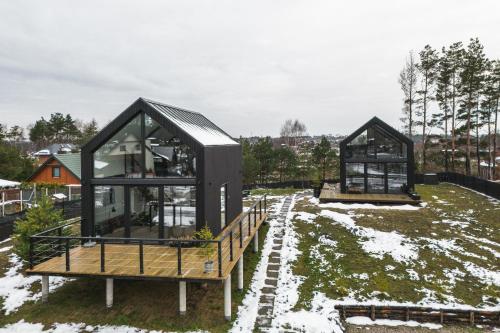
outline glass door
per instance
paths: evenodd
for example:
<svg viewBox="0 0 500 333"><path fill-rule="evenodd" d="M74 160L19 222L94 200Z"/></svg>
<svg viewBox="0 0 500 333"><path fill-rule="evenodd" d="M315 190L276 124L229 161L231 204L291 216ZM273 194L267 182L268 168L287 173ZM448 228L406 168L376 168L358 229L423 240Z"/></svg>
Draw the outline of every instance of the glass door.
<svg viewBox="0 0 500 333"><path fill-rule="evenodd" d="M367 193L385 193L385 168L383 163L367 163Z"/></svg>
<svg viewBox="0 0 500 333"><path fill-rule="evenodd" d="M220 200L221 214L221 231L227 224L226 206L227 204L227 184L225 184L221 186L220 191Z"/></svg>

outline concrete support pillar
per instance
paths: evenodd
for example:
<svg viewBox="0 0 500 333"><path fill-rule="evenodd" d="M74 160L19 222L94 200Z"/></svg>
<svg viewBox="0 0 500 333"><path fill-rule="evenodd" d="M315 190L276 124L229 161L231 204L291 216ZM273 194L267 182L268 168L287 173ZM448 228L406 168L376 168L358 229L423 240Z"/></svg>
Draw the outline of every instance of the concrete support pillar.
<svg viewBox="0 0 500 333"><path fill-rule="evenodd" d="M258 241L259 236L258 232L258 229L257 229L254 236L253 243L253 253L257 253L258 251L258 246L259 248Z"/></svg>
<svg viewBox="0 0 500 333"><path fill-rule="evenodd" d="M106 304L107 308L111 308L113 305L113 286L114 280L111 278L106 278Z"/></svg>
<svg viewBox="0 0 500 333"><path fill-rule="evenodd" d="M43 275L42 278L42 302L44 303L48 302L49 288L49 276L45 275Z"/></svg>
<svg viewBox="0 0 500 333"><path fill-rule="evenodd" d="M243 281L244 273L243 275L244 267L244 254L242 254L238 262L238 290L242 291L243 289Z"/></svg>
<svg viewBox="0 0 500 333"><path fill-rule="evenodd" d="M224 316L226 320L230 321L231 319L231 275L230 273L226 280L224 280Z"/></svg>
<svg viewBox="0 0 500 333"><path fill-rule="evenodd" d="M186 281L179 281L179 311L180 315L185 315L186 313Z"/></svg>
<svg viewBox="0 0 500 333"><path fill-rule="evenodd" d="M20 209L22 212L23 208L23 190L20 190Z"/></svg>

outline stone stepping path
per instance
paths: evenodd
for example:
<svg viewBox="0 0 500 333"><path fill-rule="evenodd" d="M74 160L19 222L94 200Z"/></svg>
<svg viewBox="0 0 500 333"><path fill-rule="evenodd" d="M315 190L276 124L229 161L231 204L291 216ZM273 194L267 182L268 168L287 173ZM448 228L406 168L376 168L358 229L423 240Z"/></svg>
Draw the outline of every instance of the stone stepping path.
<svg viewBox="0 0 500 333"><path fill-rule="evenodd" d="M272 320L273 316L274 302L276 295L276 291L281 263L281 252L283 244L283 238L285 231L285 222L292 200L292 196L288 196L285 200L283 205L276 217L277 227L275 227L275 231L271 253L269 255L264 287L261 290L261 295L258 306L258 313L256 321L256 331L261 332L267 332L271 327Z"/></svg>

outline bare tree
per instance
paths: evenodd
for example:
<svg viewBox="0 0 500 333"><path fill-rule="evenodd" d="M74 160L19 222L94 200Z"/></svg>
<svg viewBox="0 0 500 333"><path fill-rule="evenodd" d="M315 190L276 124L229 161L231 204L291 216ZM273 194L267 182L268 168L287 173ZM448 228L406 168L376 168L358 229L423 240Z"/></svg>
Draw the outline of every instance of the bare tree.
<svg viewBox="0 0 500 333"><path fill-rule="evenodd" d="M414 58L413 51L409 51L409 55L406 59L405 67L401 70L398 81L404 94L404 105L403 110L404 118L402 118L403 121L408 130L409 137L412 138L413 121L414 111L414 105L416 101L417 81L417 71L416 62Z"/></svg>
<svg viewBox="0 0 500 333"><path fill-rule="evenodd" d="M306 125L301 122L297 119L293 120L288 118L283 124L280 131L280 136L286 140L288 146L293 146L297 144L297 138L305 135L306 131Z"/></svg>

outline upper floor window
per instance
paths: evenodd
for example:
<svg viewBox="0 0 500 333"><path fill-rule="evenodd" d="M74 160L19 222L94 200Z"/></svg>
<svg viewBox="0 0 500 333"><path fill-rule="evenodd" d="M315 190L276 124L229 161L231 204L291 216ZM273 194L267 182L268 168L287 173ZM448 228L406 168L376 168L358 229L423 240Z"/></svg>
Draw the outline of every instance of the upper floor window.
<svg viewBox="0 0 500 333"><path fill-rule="evenodd" d="M140 113L94 152L94 178L106 178L110 177L123 178L158 177L193 177L196 173L196 162L195 155L192 149L183 143L173 134L147 115L142 118ZM142 152L143 142L145 151L143 156ZM144 118L144 124L141 123Z"/></svg>
<svg viewBox="0 0 500 333"><path fill-rule="evenodd" d="M60 168L59 166L56 166L52 167L52 177L55 178L59 178L60 176Z"/></svg>
<svg viewBox="0 0 500 333"><path fill-rule="evenodd" d="M406 143L400 141L379 126L373 125L359 135L346 145L346 160L364 159L362 158L371 159L401 159L406 158L407 151L407 147Z"/></svg>

